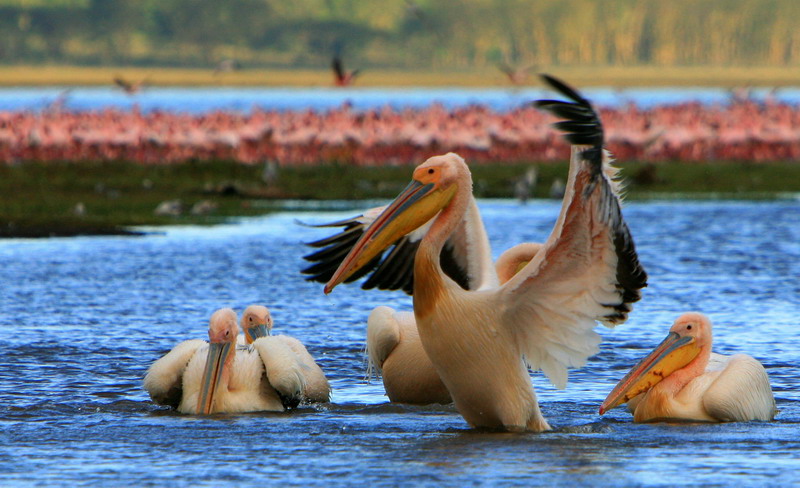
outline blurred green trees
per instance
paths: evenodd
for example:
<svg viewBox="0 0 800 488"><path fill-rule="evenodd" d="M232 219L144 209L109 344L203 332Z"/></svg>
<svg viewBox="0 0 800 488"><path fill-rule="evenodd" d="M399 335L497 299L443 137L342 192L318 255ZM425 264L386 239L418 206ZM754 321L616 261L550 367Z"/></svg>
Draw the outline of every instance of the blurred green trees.
<svg viewBox="0 0 800 488"><path fill-rule="evenodd" d="M325 67L334 52L342 52L351 65L408 68L481 68L503 61L513 64L684 65L758 65L784 66L800 64L800 1L793 0L288 0L0 0L0 63L46 63L211 66L223 59L236 59L245 66Z"/></svg>

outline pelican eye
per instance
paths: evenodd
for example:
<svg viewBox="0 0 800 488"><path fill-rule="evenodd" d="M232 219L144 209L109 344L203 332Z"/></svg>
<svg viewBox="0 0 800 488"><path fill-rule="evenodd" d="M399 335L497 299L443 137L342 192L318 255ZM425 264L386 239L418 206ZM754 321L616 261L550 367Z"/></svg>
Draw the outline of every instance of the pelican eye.
<svg viewBox="0 0 800 488"><path fill-rule="evenodd" d="M432 168L431 167L428 171L428 174L432 174L436 171Z"/></svg>
<svg viewBox="0 0 800 488"><path fill-rule="evenodd" d="M689 330L693 329L692 328L692 325L687 325L686 329Z"/></svg>

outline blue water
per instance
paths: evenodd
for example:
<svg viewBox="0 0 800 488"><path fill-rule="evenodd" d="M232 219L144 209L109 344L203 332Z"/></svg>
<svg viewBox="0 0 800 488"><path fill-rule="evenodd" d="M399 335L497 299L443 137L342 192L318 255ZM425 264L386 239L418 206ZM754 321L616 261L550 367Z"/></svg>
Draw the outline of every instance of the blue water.
<svg viewBox="0 0 800 488"><path fill-rule="evenodd" d="M46 87L40 88L14 87L0 89L0 110L45 110L62 97L64 109L80 111L97 110L108 107L130 109L135 106L146 112L157 110L197 113L219 110L248 112L257 107L264 110L300 110L311 109L319 111L340 107L347 102L359 110L389 106L395 108L425 108L435 102L451 109L480 103L498 111L505 111L553 94L542 89L458 88L283 88L148 87L132 97L113 87ZM656 105L696 101L706 104L724 104L730 101L730 93L725 88L676 87L672 88L586 88L583 94L599 106L618 106L632 102L646 109ZM800 88L782 88L773 96L777 100L794 104L800 103ZM768 89L754 89L751 94L756 99L765 99Z"/></svg>
<svg viewBox="0 0 800 488"><path fill-rule="evenodd" d="M800 365L800 202L631 202L624 210L651 282L627 323L610 332L603 329L602 352L583 369L572 371L566 391L554 390L539 373L532 375L545 414L555 431L541 434L500 434L472 431L451 406L415 407L387 404L380 381L364 380L365 319L371 308L382 303L410 310L410 300L403 295L342 286L326 297L320 284L306 282L298 273L307 250L302 243L321 237L326 231L296 225L296 219L319 223L352 215L352 211L293 210L212 227L170 227L143 237L94 237L0 240L0 485L117 486L216 486L225 482L242 486L486 486L628 486L689 485L788 486L800 483ZM147 367L180 340L205 337L208 317L218 307L231 306L240 311L253 302L271 307L276 331L301 338L326 372L334 389L332 403L281 413L197 417L181 415L152 404L140 384ZM674 317L687 310L705 311L715 323L715 349L722 353L745 352L761 360L768 371L780 411L775 422L726 424L635 424L621 407L600 418L596 409L611 388L634 362L663 338ZM513 243L546 239L560 207L557 202L482 201L481 208L496 256Z"/></svg>

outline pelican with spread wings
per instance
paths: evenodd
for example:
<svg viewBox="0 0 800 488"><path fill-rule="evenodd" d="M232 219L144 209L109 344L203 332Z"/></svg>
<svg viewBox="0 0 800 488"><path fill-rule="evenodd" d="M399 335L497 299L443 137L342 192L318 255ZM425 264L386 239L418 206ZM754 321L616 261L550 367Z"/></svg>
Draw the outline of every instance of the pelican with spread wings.
<svg viewBox="0 0 800 488"><path fill-rule="evenodd" d="M554 78L545 75L545 81L571 101L542 100L536 105L568 120L555 124L573 145L567 189L557 223L539 253L505 284L481 289L465 289L444 272L441 253L451 235L457 230L472 201L472 177L464 160L454 153L432 157L415 169L411 183L366 229L323 289L326 293L358 272L400 238L432 220L418 245L413 264L414 315L422 346L465 420L474 427L540 431L550 429L540 410L527 368L540 369L558 388L566 386L567 368L581 366L598 351L599 335L593 330L598 320L609 327L625 321L646 282L646 274L640 264L630 232L621 214L618 186L609 175L610 156L604 151L602 123L590 103L574 90Z"/></svg>

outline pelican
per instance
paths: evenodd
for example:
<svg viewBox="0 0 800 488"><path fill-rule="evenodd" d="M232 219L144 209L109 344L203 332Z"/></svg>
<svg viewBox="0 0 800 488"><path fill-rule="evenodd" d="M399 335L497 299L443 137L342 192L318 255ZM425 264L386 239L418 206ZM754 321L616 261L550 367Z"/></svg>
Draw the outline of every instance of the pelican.
<svg viewBox="0 0 800 488"><path fill-rule="evenodd" d="M557 224L537 255L503 286L467 291L445 274L440 254L449 236L456 230L472 198L472 178L464 160L454 153L430 158L414 170L412 182L364 232L324 288L325 294L357 272L403 235L434 219L416 251L414 263L414 313L421 344L453 399L457 410L471 426L516 431L542 431L551 428L541 413L527 368L540 369L558 388L566 387L567 368L580 366L597 351L600 337L593 329L596 319L609 327L625 321L646 282L646 275L638 260L633 241L621 214L617 184L607 176L610 157L603 149L602 123L589 102L568 86L547 75L543 79L573 102L543 100L536 105L568 119L556 125L573 145L567 190Z"/></svg>
<svg viewBox="0 0 800 488"><path fill-rule="evenodd" d="M390 307L379 306L370 313L367 324L368 377L375 370L381 374L386 393L391 401L411 404L452 403L450 396L422 347L413 313L396 311ZM464 289L473 290L497 287L521 268L520 264L529 261L538 249L539 244L524 243L507 250L493 266L489 241L475 198L470 197L467 211L441 251L444 272ZM392 250L374 259L345 281L350 282L373 271L361 286L365 289L400 289L413 294L413 257L422 239L432 224L431 220L397 240ZM308 244L321 249L303 258L315 263L301 272L311 275L308 280L327 282L368 226L387 208L378 206L352 218L320 225L314 227L343 227L343 232Z"/></svg>
<svg viewBox="0 0 800 488"><path fill-rule="evenodd" d="M227 413L261 411L282 411L289 405L296 405L302 398L305 382L301 364L296 359L295 353L282 342L266 336L254 341L252 349L236 347L238 329L236 313L231 308L222 308L211 315L209 326L209 344L202 340L191 340L180 343L166 355L152 364L144 379L144 387L156 404L172 406L182 413L196 414Z"/></svg>
<svg viewBox="0 0 800 488"><path fill-rule="evenodd" d="M767 374L760 362L750 356L743 354L728 356L712 353L712 323L706 315L692 312L683 314L674 322L666 339L632 369L615 387L600 407L600 414L627 401L635 422L645 422L675 419L692 421L721 422L759 420L772 420L776 412L774 399Z"/></svg>
<svg viewBox="0 0 800 488"><path fill-rule="evenodd" d="M302 393L302 401L311 403L328 402L330 398L330 385L323 372L306 348L298 339L285 335L278 335L272 336L273 320L267 307L259 305L251 305L246 308L241 319L241 326L244 332L243 338L246 344L254 344L268 337L267 341L278 341L290 349L296 356L292 359L297 362L304 377L305 386Z"/></svg>
<svg viewBox="0 0 800 488"><path fill-rule="evenodd" d="M386 393L392 402L419 404L439 403L443 404L452 403L450 394L436 371L434 366L422 347L413 312L398 312L387 306L378 306L371 312L368 319L367 336L367 349L369 360L368 377L372 370L380 371ZM522 243L507 250L498 259L495 266L501 284L507 281L536 255L542 244L535 243Z"/></svg>

